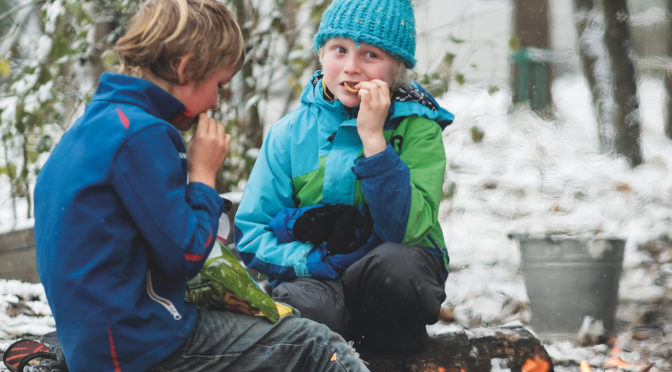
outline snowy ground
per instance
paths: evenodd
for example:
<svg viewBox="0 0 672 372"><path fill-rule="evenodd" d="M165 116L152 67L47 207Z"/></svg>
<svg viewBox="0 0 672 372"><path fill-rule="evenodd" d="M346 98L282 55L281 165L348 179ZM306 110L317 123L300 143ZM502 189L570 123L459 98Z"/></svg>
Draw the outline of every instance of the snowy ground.
<svg viewBox="0 0 672 372"><path fill-rule="evenodd" d="M632 170L623 159L612 159L596 153L597 134L588 91L580 78L570 77L556 81L553 94L557 110L557 121L542 121L525 110L509 113L509 96L504 91L492 96L469 87L452 90L440 101L455 112L457 120L444 134L449 163L446 178L456 184L456 198L443 204L440 216L450 249L453 270L446 284L447 304L457 323L465 327L496 325L519 321L527 324L530 318L528 300L520 270L520 257L516 241L506 238L509 232L536 234L560 232L584 236L614 236L627 240L617 313L618 346L623 350L620 357L633 364L628 370L641 370L655 361L652 371L672 370L672 322L669 299L672 292L672 245L645 245L651 241L670 239L672 216L672 142L663 136L663 90L661 81L645 80L640 84L642 142L645 164ZM580 348L569 342L550 342L547 346L548 353L570 371L577 371L580 360L587 360L597 371L601 369L610 349L604 345ZM485 134L482 143L473 143L471 135L471 126L478 126Z"/></svg>
<svg viewBox="0 0 672 372"><path fill-rule="evenodd" d="M623 159L613 159L596 153L596 131L588 92L581 78L567 77L556 81L553 92L557 111L556 121L544 121L524 110L510 111L508 94L505 90L489 96L484 87L456 87L439 101L456 115L456 122L444 132L448 161L447 180L456 184L454 197L443 202L440 217L452 259L452 272L446 284L447 300L445 306L455 319L451 325L438 324L428 327L435 334L456 327L480 327L529 322L531 314L520 267L517 243L506 236L511 232L541 234L560 231L583 236L614 236L627 239L623 273L620 283L616 345L622 349L618 357L631 364L618 371L642 371L654 362L650 371L672 371L672 304L672 246L661 242L671 239L672 205L672 142L663 136L663 87L659 80L643 80L640 84L642 143L645 163L632 170ZM0 327L0 351L22 335L41 335L55 328L40 285L0 280ZM595 371L601 371L613 348L604 344L582 346L572 341L545 340L545 347L554 359L557 371L579 371L579 361L587 361ZM474 125L486 134L481 142L473 142L471 132ZM4 211L0 231L8 226ZM501 366L492 370L508 370Z"/></svg>

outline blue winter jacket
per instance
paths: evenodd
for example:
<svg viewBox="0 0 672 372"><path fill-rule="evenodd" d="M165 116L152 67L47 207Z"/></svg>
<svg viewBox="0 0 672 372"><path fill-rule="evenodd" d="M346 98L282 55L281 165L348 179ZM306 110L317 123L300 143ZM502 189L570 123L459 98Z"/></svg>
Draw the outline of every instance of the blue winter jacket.
<svg viewBox="0 0 672 372"><path fill-rule="evenodd" d="M170 122L183 116L186 108L180 101L149 81L125 75L105 73L101 76L97 91L81 117L67 130L38 175L35 191L35 228L37 268L56 322L57 333L70 371L142 371L164 359L184 343L194 327L197 317L197 310L184 299L186 282L200 270L214 243L219 217L226 203L213 188L201 183L187 183L186 149L180 133Z"/></svg>
<svg viewBox="0 0 672 372"><path fill-rule="evenodd" d="M336 100L331 101L324 99L321 71L317 71L306 86L301 97L301 105L271 126L250 176L235 217L235 230L236 245L241 257L248 266L270 277L273 283L298 277L311 276L312 267L307 259L313 244L296 241L279 243L268 222L284 208L296 208L321 203L368 204L374 223L375 234L382 241L426 247L448 267L448 258L438 215L446 164L442 131L454 118L453 114L440 107L436 101L417 84L399 89L395 92L384 128L384 136L389 144L383 152L367 158L363 157L362 144L357 131L356 112Z"/></svg>

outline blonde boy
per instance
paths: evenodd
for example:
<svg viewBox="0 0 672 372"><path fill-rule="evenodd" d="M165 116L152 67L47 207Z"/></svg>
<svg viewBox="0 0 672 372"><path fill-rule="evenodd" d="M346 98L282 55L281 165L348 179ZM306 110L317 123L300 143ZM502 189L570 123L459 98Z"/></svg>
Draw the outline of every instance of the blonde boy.
<svg viewBox="0 0 672 372"><path fill-rule="evenodd" d="M219 88L230 80L244 62L244 45L238 24L224 4L211 0L152 0L145 4L131 22L128 32L117 42L116 49L121 62L120 74L106 73L101 76L97 90L85 112L63 136L38 176L35 192L35 230L38 271L55 319L58 337L70 371L156 371L277 370L304 368L311 370L366 370L348 345L325 327L290 315L273 324L263 318L225 311L198 310L183 299L187 281L199 272L214 243L220 214L231 205L214 190L215 176L227 155L231 139L221 124L207 116L206 111L217 108ZM196 130L188 145L184 144L178 130L186 130L195 124Z"/></svg>
<svg viewBox="0 0 672 372"><path fill-rule="evenodd" d="M269 276L274 284L273 298L298 308L305 317L321 322L363 347L391 352L422 347L427 337L425 325L436 322L444 297L444 282L447 276L448 256L437 216L446 165L441 131L454 118L417 84L405 82L405 71L415 65L415 24L411 0L333 0L324 13L314 41L322 66L304 87L300 106L271 126L244 192L235 220L237 249L247 265Z"/></svg>

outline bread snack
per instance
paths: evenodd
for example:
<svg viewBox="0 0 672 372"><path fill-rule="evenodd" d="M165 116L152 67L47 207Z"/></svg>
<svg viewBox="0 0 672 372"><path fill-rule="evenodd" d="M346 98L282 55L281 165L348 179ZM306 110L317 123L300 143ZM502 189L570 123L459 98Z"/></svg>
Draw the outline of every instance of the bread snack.
<svg viewBox="0 0 672 372"><path fill-rule="evenodd" d="M343 84L346 90L352 93L358 93L359 91L359 89L357 89L352 86L347 82L344 82Z"/></svg>

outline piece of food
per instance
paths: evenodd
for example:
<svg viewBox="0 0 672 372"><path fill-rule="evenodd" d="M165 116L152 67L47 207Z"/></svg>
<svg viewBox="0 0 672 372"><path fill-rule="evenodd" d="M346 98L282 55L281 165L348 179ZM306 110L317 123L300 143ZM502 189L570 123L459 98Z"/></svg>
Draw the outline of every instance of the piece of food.
<svg viewBox="0 0 672 372"><path fill-rule="evenodd" d="M250 275L230 249L218 240L217 243L221 249L221 254L208 259L198 275L189 281L185 295L186 300L200 307L211 309L227 309L250 315L261 314L274 323L280 318L276 304L271 298Z"/></svg>
<svg viewBox="0 0 672 372"><path fill-rule="evenodd" d="M343 84L346 89L347 90L352 93L356 93L359 92L359 89L357 89L352 86L347 82L344 82Z"/></svg>

